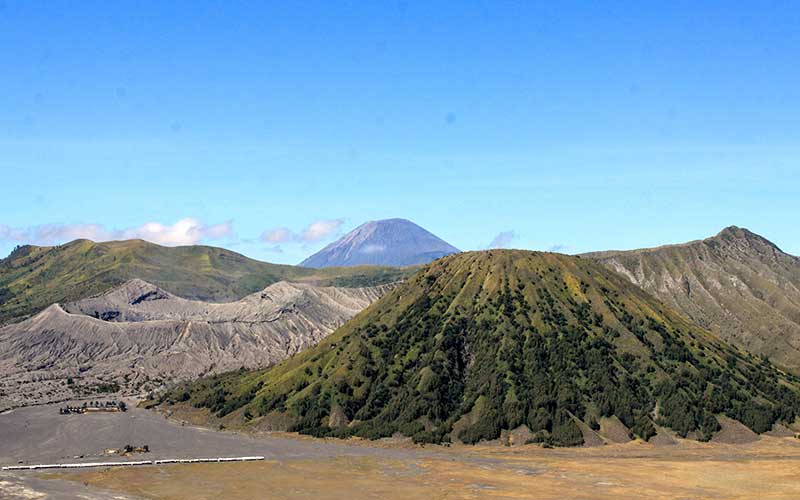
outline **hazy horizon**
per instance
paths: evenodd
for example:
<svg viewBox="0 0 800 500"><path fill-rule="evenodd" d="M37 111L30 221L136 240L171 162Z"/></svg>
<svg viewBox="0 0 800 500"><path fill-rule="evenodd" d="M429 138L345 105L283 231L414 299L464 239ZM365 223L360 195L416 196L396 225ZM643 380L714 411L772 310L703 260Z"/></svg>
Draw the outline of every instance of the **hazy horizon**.
<svg viewBox="0 0 800 500"><path fill-rule="evenodd" d="M600 249L593 249L580 252L571 252L567 249L554 247L543 249L536 249L524 248L513 245L513 238L509 235L501 233L490 244L483 248L461 249L462 252L486 250L491 249L515 249L554 252L575 255L595 252L612 251L622 251L682 244L712 237L719 233L711 234L683 241L667 242L649 247L640 247L622 248L612 247ZM168 247L200 245L215 246L228 249L254 259L266 262L296 265L301 265L302 263L281 262L252 256L237 250L237 244L225 246L201 242L183 245L179 244L167 244L150 241L152 243ZM95 240L82 237L59 243L64 244L80 239L87 239L99 243L135 240L149 241L148 239L139 237L102 240ZM767 238L772 243L788 254L798 256L784 249L780 243ZM765 236L748 228L743 228L763 237ZM340 237L341 233L334 233L334 237ZM724 229L737 225L732 225L720 229ZM16 246L25 246L22 243ZM301 248L309 248L305 246Z"/></svg>

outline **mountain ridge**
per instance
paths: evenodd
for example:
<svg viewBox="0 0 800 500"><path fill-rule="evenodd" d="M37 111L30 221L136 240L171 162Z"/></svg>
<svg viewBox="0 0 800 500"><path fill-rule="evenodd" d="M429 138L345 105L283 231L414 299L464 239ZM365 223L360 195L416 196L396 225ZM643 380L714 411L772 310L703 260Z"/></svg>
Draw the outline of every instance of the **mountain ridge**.
<svg viewBox="0 0 800 500"><path fill-rule="evenodd" d="M765 238L744 228L729 226L710 238L685 243L637 250L595 252L581 255L599 262L622 275L702 326L709 328L728 341L755 354L766 355L785 368L800 374L800 258L783 252L779 247Z"/></svg>
<svg viewBox="0 0 800 500"><path fill-rule="evenodd" d="M579 254L584 257L597 258L610 257L610 256L634 252L639 253L653 252L673 248L682 248L704 243L724 242L734 240L748 240L757 241L771 247L780 252L795 258L800 259L799 257L787 253L782 250L773 242L764 237L745 228L734 225L726 227L719 231L716 235L680 243L667 244L650 247L622 250L605 250L586 252Z"/></svg>
<svg viewBox="0 0 800 500"><path fill-rule="evenodd" d="M281 280L310 282L322 285L345 286L364 286L393 282L408 275L413 271L374 267L331 268L319 270L262 262L226 249L202 245L167 247L140 240L102 242L80 239L62 245L47 247L28 245L19 247L7 257L0 260L0 324L12 323L28 317L53 303L74 301L103 292L134 278L139 278L157 285L181 297L212 302L234 301Z"/></svg>
<svg viewBox="0 0 800 500"><path fill-rule="evenodd" d="M521 433L529 440L559 445L583 444L590 429L616 418L629 432L647 440L669 427L680 436L709 440L719 428L718 414L734 418L759 433L768 431L776 421L793 421L800 410L797 388L800 379L778 370L766 361L755 359L694 324L618 274L589 259L560 254L509 250L492 250L451 255L431 263L313 347L267 370L216 376L180 386L163 397L165 404L184 402L209 410L224 425L260 429L282 428L319 436L382 438L399 432L420 442L458 440L469 443L500 438L506 430Z"/></svg>

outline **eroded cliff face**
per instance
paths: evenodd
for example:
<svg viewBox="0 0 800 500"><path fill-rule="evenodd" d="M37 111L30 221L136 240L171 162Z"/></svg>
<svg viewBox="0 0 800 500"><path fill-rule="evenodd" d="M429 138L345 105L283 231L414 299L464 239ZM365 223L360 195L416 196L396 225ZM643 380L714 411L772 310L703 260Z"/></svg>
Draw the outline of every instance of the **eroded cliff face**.
<svg viewBox="0 0 800 500"><path fill-rule="evenodd" d="M769 241L745 229L730 226L714 237L684 244L621 252L601 252L584 255L598 261L607 267L625 276L631 281L678 310L700 325L710 329L731 343L750 352L767 356L776 363L796 373L800 373L800 258L785 253Z"/></svg>
<svg viewBox="0 0 800 500"><path fill-rule="evenodd" d="M358 288L319 287L308 284L279 282L235 302L210 303L180 298L142 280L132 280L101 295L62 305L54 304L30 319L0 329L0 408L52 401L113 390L118 386L124 392L152 390L165 383L243 367L254 368L270 365L315 344L389 290L392 285Z"/></svg>

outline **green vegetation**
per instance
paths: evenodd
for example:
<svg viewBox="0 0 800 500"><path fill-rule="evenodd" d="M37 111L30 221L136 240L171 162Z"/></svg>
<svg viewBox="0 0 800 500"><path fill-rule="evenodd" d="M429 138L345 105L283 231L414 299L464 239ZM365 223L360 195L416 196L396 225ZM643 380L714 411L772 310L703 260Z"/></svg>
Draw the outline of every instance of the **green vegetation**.
<svg viewBox="0 0 800 500"><path fill-rule="evenodd" d="M468 443L499 437L502 430L527 425L536 440L550 446L569 446L583 443L579 420L596 429L600 418L615 416L636 435L645 441L656 434L656 424L672 428L682 436L693 434L706 440L720 427L714 415L725 414L762 433L778 421L793 421L800 409L796 388L800 380L777 370L769 362L744 355L703 329L698 328L616 274L587 259L554 254L495 250L447 256L429 265L316 346L272 368L262 371L229 373L184 385L165 395L165 402L185 401L213 412L229 425L253 425L276 414L291 419L291 430L318 436L381 438L399 431L419 442L440 442L455 438Z"/></svg>
<svg viewBox="0 0 800 500"><path fill-rule="evenodd" d="M324 284L331 286L347 288L355 288L372 286L402 281L415 273L421 266L411 266L403 268L393 268L361 266L353 268L327 268L319 269L317 272L324 275L332 272L342 274L321 279Z"/></svg>
<svg viewBox="0 0 800 500"><path fill-rule="evenodd" d="M745 229L733 226L724 229L714 237L688 243L641 250L600 252L584 255L615 271L623 272L633 282L699 324L709 329L731 344L756 355L768 355L773 363L785 370L800 376L800 309L800 258L785 253L768 240Z"/></svg>
<svg viewBox="0 0 800 500"><path fill-rule="evenodd" d="M116 393L120 391L120 386L114 382L109 383L100 383L89 387L89 389L93 390L98 393Z"/></svg>
<svg viewBox="0 0 800 500"><path fill-rule="evenodd" d="M280 280L311 281L321 285L354 286L376 285L402 279L413 273L412 269L392 269L375 267L333 268L319 270L260 262L227 250L206 246L164 247L139 240L97 243L86 240L77 240L64 245L53 247L21 246L0 262L0 324L19 320L36 313L53 303L76 300L100 293L133 278L142 279L184 298L214 301L229 301L239 299Z"/></svg>

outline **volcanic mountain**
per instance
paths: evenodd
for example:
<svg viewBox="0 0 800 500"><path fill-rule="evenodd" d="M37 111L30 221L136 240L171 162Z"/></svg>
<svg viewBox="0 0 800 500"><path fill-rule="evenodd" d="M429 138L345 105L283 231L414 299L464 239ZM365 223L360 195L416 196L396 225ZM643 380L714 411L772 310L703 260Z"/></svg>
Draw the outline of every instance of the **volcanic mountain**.
<svg viewBox="0 0 800 500"><path fill-rule="evenodd" d="M589 259L558 254L494 249L447 256L427 266L315 346L267 370L210 377L178 388L164 397L165 402L184 401L208 409L227 426L288 429L315 435L383 437L399 432L420 441L458 440L469 443L513 435L557 445L572 445L620 436L636 435L647 440L657 433L670 440L668 428L679 435L709 440L720 427L717 416L725 415L761 434L778 422L793 422L800 409L797 389L800 379L778 370L766 360L753 358L692 323L620 275Z"/></svg>
<svg viewBox="0 0 800 500"><path fill-rule="evenodd" d="M622 274L632 282L654 295L698 324L711 330L729 342L749 352L766 356L779 365L800 375L800 258L785 253L768 240L745 229L731 226L711 238L687 243L640 250L602 252L585 255Z"/></svg>
<svg viewBox="0 0 800 500"><path fill-rule="evenodd" d="M101 295L62 305L54 304L32 318L0 329L0 408L62 399L102 391L144 391L157 388L160 384L243 367L256 368L270 365L315 344L387 291L391 285L360 288L318 287L303 283L279 282L235 302L211 303L180 298L137 278Z"/></svg>
<svg viewBox="0 0 800 500"><path fill-rule="evenodd" d="M330 245L300 263L300 266L315 268L342 266L374 265L383 266L408 266L428 263L443 256L459 252L459 250L431 233L410 221L403 219L389 219L365 223Z"/></svg>
<svg viewBox="0 0 800 500"><path fill-rule="evenodd" d="M309 282L320 285L343 286L366 286L397 281L411 273L407 271L382 268L350 268L318 270L261 262L225 249L206 246L166 247L140 240L116 241L97 243L87 240L76 240L60 246L43 247L29 245L19 247L6 258L0 260L0 324L17 321L40 311L54 303L70 302L100 293L133 279L143 279L183 298L219 302L235 301L281 280Z"/></svg>

